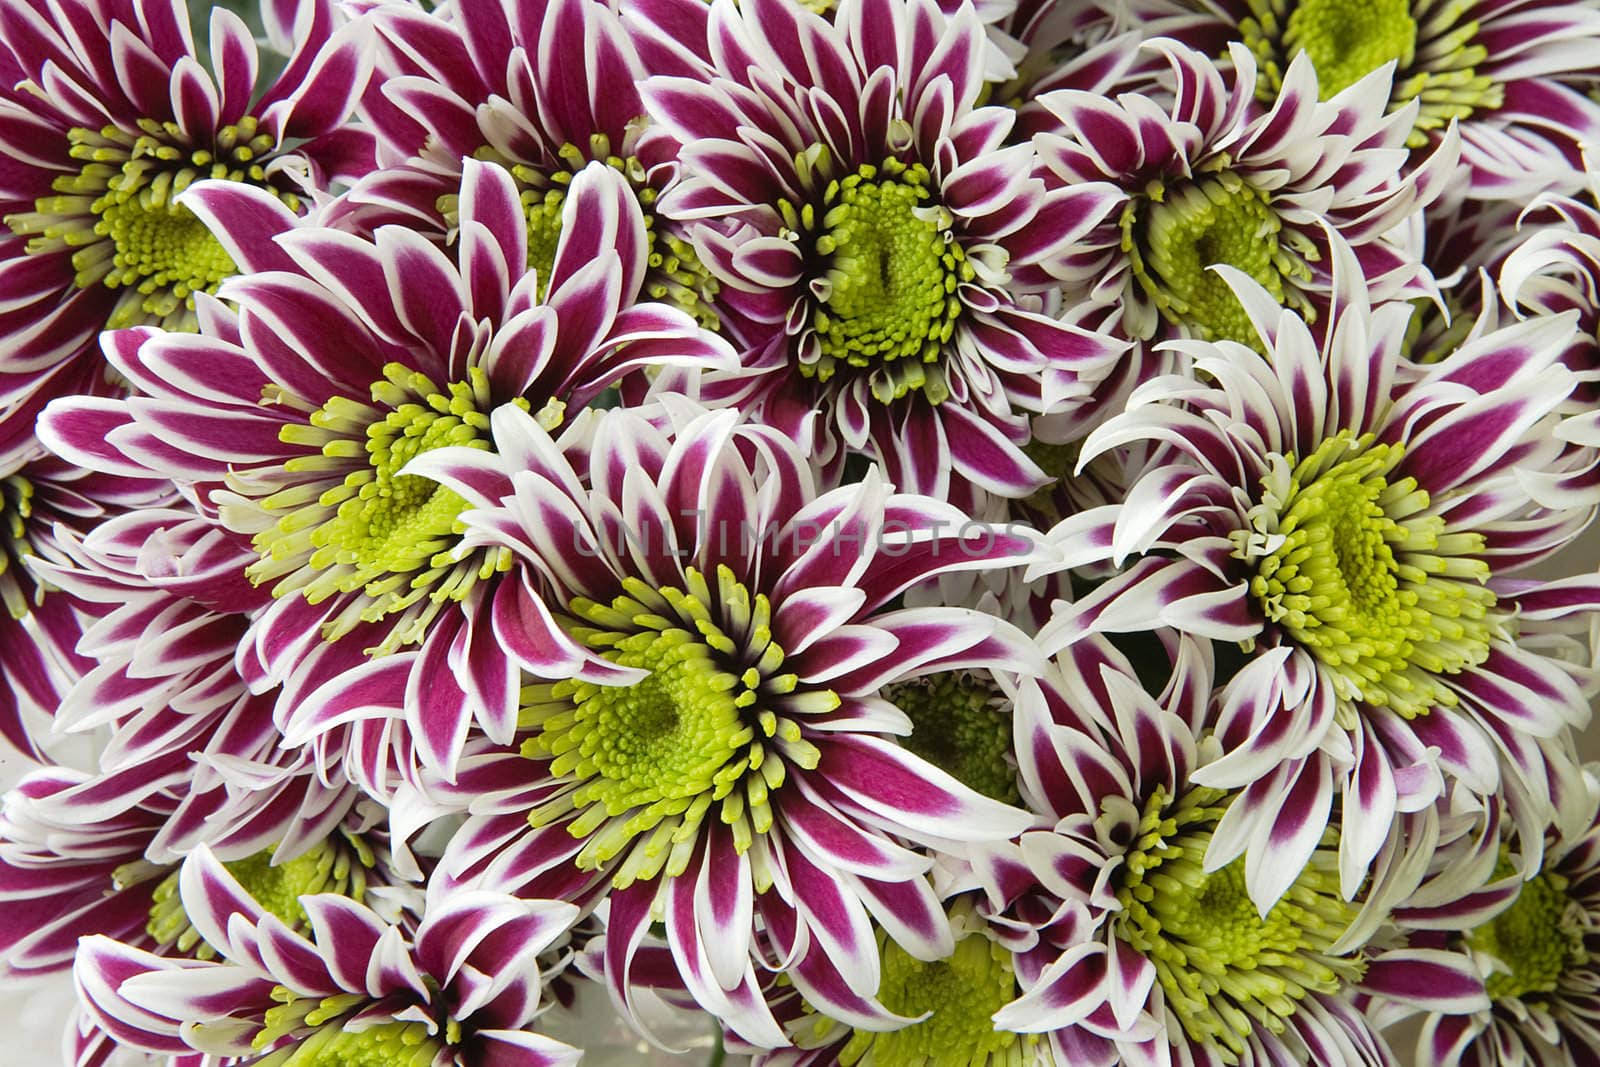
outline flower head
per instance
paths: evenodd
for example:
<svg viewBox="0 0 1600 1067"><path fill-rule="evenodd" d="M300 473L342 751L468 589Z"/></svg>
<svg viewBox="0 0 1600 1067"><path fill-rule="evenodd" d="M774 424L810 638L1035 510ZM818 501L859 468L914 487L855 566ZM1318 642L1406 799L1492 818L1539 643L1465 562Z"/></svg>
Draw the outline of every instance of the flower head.
<svg viewBox="0 0 1600 1067"><path fill-rule="evenodd" d="M13 162L0 203L0 263L17 298L0 313L0 400L78 392L101 376L100 355L92 340L100 330L145 324L194 330L196 293L211 293L240 267L231 251L178 196L192 183L210 178L251 187L289 212L302 210L331 180L365 172L372 164L371 138L345 125L371 68L361 26L339 27L331 5L309 1L263 5L269 36L291 53L275 81L257 85L258 47L242 20L228 9L215 9L210 26L211 70L201 63L185 6L156 0L26 0L6 7L0 25L0 64L7 69L0 91L0 145Z"/></svg>
<svg viewBox="0 0 1600 1067"><path fill-rule="evenodd" d="M449 877L586 901L610 898L604 971L620 997L629 986L636 935L653 914L664 918L673 956L695 998L756 1045L785 1042L759 1005L753 961L757 921L796 958L791 977L813 1002L868 1019L886 1017L871 999L882 970L867 915L894 914L893 936L920 959L948 949L948 926L924 876L931 862L890 837L927 842L1003 838L1023 825L1022 813L979 794L890 740L911 726L893 703L915 678L971 668L1032 670L1033 652L1020 631L973 610L890 606L906 587L943 572L1025 563L1037 550L1027 534L975 525L948 504L890 491L878 475L819 496L802 452L771 429L662 398L667 433L636 411L610 411L570 428L559 442L515 406L494 413L495 452L444 449L419 459L414 469L470 498L467 541L511 547L519 561L496 595L493 631L522 686L519 745L469 744L454 784L431 780L424 789L440 806L470 805L473 813L443 859ZM372 697L354 678L313 696L290 725L290 738L304 737ZM724 887L712 898L697 896L694 886L707 877Z"/></svg>
<svg viewBox="0 0 1600 1067"><path fill-rule="evenodd" d="M575 1063L580 1053L531 1029L541 1007L543 983L538 957L576 917L576 908L563 902L520 900L493 893L462 893L427 911L415 929L386 922L370 909L338 895L314 894L299 898L310 925L309 938L296 933L252 899L233 875L202 849L184 866L183 904L223 959L209 963L165 959L99 937L86 940L75 970L81 995L100 1024L126 1045L168 1055L194 1051L297 1067L361 1064L453 1065L483 1067L508 1060L540 1067Z"/></svg>
<svg viewBox="0 0 1600 1067"><path fill-rule="evenodd" d="M45 418L54 445L88 466L165 471L192 486L230 531L250 536L258 557L244 570L275 602L252 619L242 663L248 680L261 689L285 679L326 644L382 655L420 644L427 664L444 653L510 560L503 548L457 554L463 497L403 470L418 456L445 446L487 449L488 413L501 404L520 406L554 428L617 380L648 365L717 363L727 350L683 313L658 304L635 304L644 265L644 233L638 210L621 177L598 163L575 181L557 257L542 300L526 264L526 236L510 174L469 160L462 196L465 224L454 262L414 232L386 226L370 241L320 227L299 226L265 197L212 183L188 194L224 233L237 234L253 274L231 281L226 292L240 310L218 313L197 336L134 330L114 334L110 358L150 399L61 401ZM511 712L482 696L478 713L498 723ZM448 746L433 745L423 755L443 763L454 756ZM260 235L262 225L278 226L277 242ZM413 717L424 717L418 680Z"/></svg>
<svg viewBox="0 0 1600 1067"><path fill-rule="evenodd" d="M1433 802L1445 777L1484 797L1505 786L1520 820L1548 818L1548 767L1572 764L1559 756L1563 731L1589 717L1573 643L1594 608L1580 588L1505 580L1504 574L1565 544L1585 523L1597 489L1590 452L1560 439L1576 377L1561 364L1572 335L1570 316L1546 318L1483 333L1427 370L1415 368L1400 357L1409 306L1368 307L1360 288L1341 289L1326 338L1318 344L1298 315L1273 310L1266 292L1234 271L1229 276L1268 348L1268 359L1238 345L1184 343L1193 364L1178 393L1157 381L1135 394L1130 410L1092 433L1083 450L1093 456L1127 441L1160 445L1130 488L1127 502L1057 528L1060 545L1088 554L1104 543L1115 562L1136 553L1140 561L1061 613L1040 639L1053 648L1088 630L1123 631L1156 624L1244 645L1252 657L1225 689L1214 735L1222 754L1195 773L1200 785L1252 790L1239 811L1266 826L1287 804L1319 826L1328 820L1333 793L1342 797L1341 880L1349 897L1400 814ZM1289 878L1304 856L1281 856L1262 865ZM1243 834L1208 860L1219 864L1247 847ZM1276 849L1264 829L1249 847Z"/></svg>
<svg viewBox="0 0 1600 1067"><path fill-rule="evenodd" d="M723 284L716 303L751 325L743 371L703 394L759 410L763 419L816 446L824 463L842 458L841 447L874 455L899 486L943 497L975 487L1006 496L1026 495L1044 480L1023 452L1028 414L1064 409L1086 396L1123 347L1044 315L1040 292L1054 288L1071 242L1101 218L1113 200L1109 186L1046 191L1028 144L1004 146L1016 115L1007 108L978 106L984 51L982 29L970 6L947 16L928 0L854 0L841 5L833 23L786 3L715 6L712 32L733 40L703 77L655 76L641 90L651 118L681 143L679 179L661 196L660 213L686 223L702 260Z"/></svg>

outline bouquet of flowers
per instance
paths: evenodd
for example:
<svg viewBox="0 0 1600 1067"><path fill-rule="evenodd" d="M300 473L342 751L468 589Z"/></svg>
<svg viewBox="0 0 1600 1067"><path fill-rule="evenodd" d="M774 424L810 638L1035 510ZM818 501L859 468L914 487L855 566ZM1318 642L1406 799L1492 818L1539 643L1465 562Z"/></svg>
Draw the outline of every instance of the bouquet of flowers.
<svg viewBox="0 0 1600 1067"><path fill-rule="evenodd" d="M178 0L3 0L0 27L0 730L10 770L0 812L0 971L8 985L71 975L61 1062L79 1067L542 1067L575 1062L600 1039L560 1020L595 995L652 1060L695 1031L756 1066L1600 1065L1600 779L1576 750L1600 684L1600 577L1569 554L1600 506L1600 137L1600 0L270 0L190 11Z"/></svg>

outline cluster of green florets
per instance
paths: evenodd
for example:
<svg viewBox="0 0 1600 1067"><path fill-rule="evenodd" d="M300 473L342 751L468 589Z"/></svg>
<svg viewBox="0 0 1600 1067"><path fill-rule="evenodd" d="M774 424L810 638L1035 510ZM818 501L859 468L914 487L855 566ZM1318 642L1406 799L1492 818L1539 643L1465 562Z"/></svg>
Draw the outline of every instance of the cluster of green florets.
<svg viewBox="0 0 1600 1067"><path fill-rule="evenodd" d="M1258 97L1267 104L1276 100L1290 61L1303 50L1315 65L1321 98L1328 99L1389 62L1397 63L1389 104L1394 110L1417 98L1421 105L1408 144L1414 148L1426 145L1428 132L1443 129L1452 120L1464 120L1476 112L1498 109L1504 101L1504 86L1476 70L1488 57L1488 48L1477 41L1478 23L1467 16L1474 5L1468 0L1245 0L1250 14L1239 22L1239 37L1258 59Z"/></svg>
<svg viewBox="0 0 1600 1067"><path fill-rule="evenodd" d="M608 687L574 679L525 686L521 727L538 731L522 745L525 757L550 761L550 772L571 784L530 812L530 822L538 827L575 813L569 832L588 841L576 859L580 867L596 868L627 852L612 878L618 888L658 874L683 874L703 823L711 812L731 829L734 848L742 853L773 825L770 794L784 785L790 764L812 770L821 756L793 719L772 709L772 698L795 692L798 676L781 671L784 651L772 640L771 607L764 593L752 596L724 565L711 580L693 568L685 569L685 588L651 588L633 577L623 581L623 592L606 605L581 598L568 603L568 632L613 663L651 672L636 684ZM824 713L838 706L838 696L821 690L801 703L809 711Z"/></svg>
<svg viewBox="0 0 1600 1067"><path fill-rule="evenodd" d="M1219 790L1196 787L1174 800L1159 788L1147 801L1134 839L1125 856L1116 895L1122 910L1112 921L1114 935L1153 963L1168 1012L1194 1041L1213 1047L1230 1064L1243 1056L1255 1026L1281 1034L1302 999L1312 993L1333 994L1363 971L1360 959L1329 953L1355 918L1357 908L1339 892L1336 847L1326 841L1281 899L1263 916L1252 901L1245 886L1243 857L1213 872L1205 869L1204 856L1231 798Z"/></svg>
<svg viewBox="0 0 1600 1067"><path fill-rule="evenodd" d="M1465 932L1465 945L1473 954L1492 958L1485 981L1486 992L1495 1000L1541 1000L1556 992L1564 975L1587 962L1580 908L1568 897L1568 881L1563 875L1548 870L1523 883L1513 904L1490 920ZM1505 877L1511 873L1510 863L1502 862L1496 876Z"/></svg>
<svg viewBox="0 0 1600 1067"><path fill-rule="evenodd" d="M1389 480L1403 455L1403 447L1343 431L1325 441L1303 461L1281 456L1263 481L1262 502L1251 510L1253 529L1233 534L1237 555L1256 564L1251 588L1266 616L1325 665L1341 699L1389 707L1408 718L1457 701L1443 678L1483 661L1502 626L1492 612L1497 597L1486 585L1489 574L1480 534L1447 534L1443 519L1429 511L1429 495L1410 477Z"/></svg>
<svg viewBox="0 0 1600 1067"><path fill-rule="evenodd" d="M195 323L193 293L211 292L237 269L226 251L198 218L173 199L194 182L204 179L243 181L274 191L291 209L298 209L298 196L273 184L264 166L278 146L276 139L248 115L198 144L175 123L141 120L137 130L73 128L68 134L70 156L83 163L80 172L55 179L53 195L37 200L34 211L8 215L4 221L15 233L29 238L29 252L70 250L79 288L98 285L126 291L105 323L109 329L148 324L170 329L192 329Z"/></svg>
<svg viewBox="0 0 1600 1067"><path fill-rule="evenodd" d="M320 842L292 859L278 862L272 848L223 864L263 909L294 928L304 928L308 919L299 898L309 894L334 893L360 902L366 896L367 872L377 862L369 846L355 835L342 834L336 838ZM214 948L203 941L184 910L179 891L179 871L173 870L154 889L146 931L157 944L171 946L181 953L205 959L214 957Z"/></svg>
<svg viewBox="0 0 1600 1067"><path fill-rule="evenodd" d="M614 149L608 135L592 134L587 152L570 143L559 148L554 168L509 160L493 148L480 149L476 157L502 165L515 178L527 227L527 266L537 274L540 296L544 295L560 238L564 208L573 176L592 161L602 162L626 178L641 207L647 233L647 271L640 299L669 303L694 316L703 329L720 330L721 320L711 305L721 286L715 276L703 265L691 242L662 226L653 208L660 192L652 183L644 164L624 146ZM437 205L448 226L459 225L459 194L442 195Z"/></svg>
<svg viewBox="0 0 1600 1067"><path fill-rule="evenodd" d="M937 201L929 173L921 163L908 165L891 158L878 165L863 164L853 173L827 183L817 207L778 203L789 234L814 234L811 250L816 262L811 288L810 344L802 344L799 372L826 383L845 366L868 372L873 396L886 404L918 389L935 404L949 396L941 363L963 312L958 289L977 275L952 229L953 217Z"/></svg>
<svg viewBox="0 0 1600 1067"><path fill-rule="evenodd" d="M28 479L16 474L0 479L0 602L13 618L20 618L29 612L30 599L25 587L32 584L23 562L24 557L33 554L30 539L30 520L33 514L34 488Z"/></svg>
<svg viewBox="0 0 1600 1067"><path fill-rule="evenodd" d="M1242 304L1224 278L1210 267L1215 264L1231 265L1261 284L1278 303L1304 304L1295 285L1311 278L1306 259L1317 255L1298 234L1286 233L1268 195L1225 169L1207 177L1161 189L1159 198L1135 199L1122 214L1123 246L1129 256L1134 277L1165 319L1206 340L1230 340L1258 348L1262 343Z"/></svg>
<svg viewBox="0 0 1600 1067"><path fill-rule="evenodd" d="M302 422L285 423L279 437L286 443L316 448L319 453L286 460L283 472L308 478L261 499L258 505L277 520L253 539L262 557L246 571L255 582L279 579L273 595L298 592L313 604L339 593L363 592L365 600L360 609L329 622L323 636L333 640L363 621L374 621L419 606L416 617L392 635L391 646L420 638L427 622L445 602L463 600L474 583L510 566L509 550L481 553L475 562L458 560L454 553L462 528L458 517L467 504L458 494L429 479L400 473L417 456L447 445L487 450L489 417L494 401L486 373L470 367L464 380L440 386L420 372L392 362L372 387L370 404L336 395ZM551 425L559 423L560 411L547 408L540 416ZM342 470L342 481L317 480Z"/></svg>
<svg viewBox="0 0 1600 1067"><path fill-rule="evenodd" d="M1007 700L992 683L964 671L936 674L886 687L881 695L904 711L913 723L912 733L902 741L906 748L982 794L1011 804L1019 799L1015 764L1012 755L1012 723Z"/></svg>

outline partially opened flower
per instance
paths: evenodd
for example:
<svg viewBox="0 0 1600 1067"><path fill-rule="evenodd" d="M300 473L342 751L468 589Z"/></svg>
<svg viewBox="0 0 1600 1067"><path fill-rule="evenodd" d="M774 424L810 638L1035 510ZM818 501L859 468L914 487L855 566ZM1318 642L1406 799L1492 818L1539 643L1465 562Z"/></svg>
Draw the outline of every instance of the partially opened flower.
<svg viewBox="0 0 1600 1067"><path fill-rule="evenodd" d="M639 411L611 410L559 443L529 415L509 405L493 414L494 452L454 448L418 458L413 468L469 499L467 544L505 546L517 559L495 597L491 632L504 651L466 662L474 686L520 689L520 748L469 740L455 783L425 782L433 804L472 811L441 860L446 875L528 894L610 905L604 959L607 978L625 1003L639 936L659 918L684 982L698 1002L756 1045L779 1046L786 1040L762 1005L753 956L758 928L811 1002L847 1018L893 1019L871 1000L881 972L872 915L917 959L949 954L949 925L924 875L932 861L901 843L1005 839L1027 823L1023 812L983 796L891 740L912 726L893 703L895 687L927 675L970 668L1031 671L1037 655L1021 632L995 618L962 608L896 608L906 587L948 571L1012 566L1039 557L1030 534L974 524L949 504L891 491L878 475L818 496L804 452L775 430L663 397L667 433ZM288 727L291 742L373 709L372 680L354 677L310 697Z"/></svg>
<svg viewBox="0 0 1600 1067"><path fill-rule="evenodd" d="M1181 335L1257 344L1249 316L1213 264L1226 264L1253 278L1277 303L1297 309L1310 321L1320 315L1332 282L1329 240L1342 239L1353 247L1376 298L1423 295L1432 283L1407 250L1395 244L1390 231L1438 194L1456 166L1455 141L1447 137L1426 162L1397 178L1412 108L1386 115L1382 95L1388 77L1381 71L1326 102L1318 102L1317 75L1308 59L1295 62L1265 111L1253 105L1254 61L1246 50L1235 47L1231 87L1211 60L1172 40L1146 45L1169 62L1173 86L1169 104L1158 103L1164 96L1125 94L1111 100L1098 93L1062 90L1044 94L1037 102L1057 119L1053 129L1034 135L1041 161L1070 189L1088 182L1113 182L1122 192L1113 208L1077 244L1069 295L1123 307L1122 328L1138 338Z"/></svg>
<svg viewBox="0 0 1600 1067"><path fill-rule="evenodd" d="M1542 825L1550 818L1549 768L1564 765L1565 730L1588 722L1587 630L1599 605L1592 583L1518 581L1506 575L1564 546L1585 526L1599 493L1593 450L1561 441L1561 424L1577 379L1561 362L1574 336L1571 315L1545 317L1482 334L1434 366L1416 368L1399 355L1410 309L1405 304L1368 309L1358 270L1346 260L1334 315L1320 344L1297 315L1277 308L1267 291L1235 272L1227 273L1268 351L1268 358L1234 343L1178 343L1191 362L1187 375L1156 380L1136 393L1128 411L1090 435L1085 457L1131 442L1160 446L1122 504L1066 522L1052 535L1069 555L1138 561L1057 616L1040 641L1059 648L1084 632L1141 630L1155 626L1243 644L1252 656L1226 687L1213 731L1219 755L1194 773L1195 782L1218 789L1250 788L1237 816L1258 824L1210 855L1213 865L1273 839L1267 830L1287 807L1320 829L1337 794L1344 806L1340 875L1347 897L1384 843L1395 815L1434 803L1441 784L1433 766L1481 797L1503 790L1518 821ZM1296 859L1277 854L1255 862L1292 868Z"/></svg>
<svg viewBox="0 0 1600 1067"><path fill-rule="evenodd" d="M681 143L680 177L659 200L660 213L687 223L701 259L723 284L716 301L762 328L738 374L714 395L760 411L763 420L813 447L820 463L838 461L842 448L873 454L901 488L943 497L971 486L1006 496L1026 495L1045 480L1019 447L1028 440L1027 414L1070 408L1108 369L1123 346L1045 316L1038 294L1055 288L1074 240L1111 209L1116 190L1104 185L1046 191L1028 144L1003 147L1016 117L1009 108L976 106L983 86L983 32L970 6L947 16L930 0L845 0L832 24L791 3L762 0L737 7L725 0L711 9L716 67L704 78L652 76L641 90L651 117Z"/></svg>
<svg viewBox="0 0 1600 1067"><path fill-rule="evenodd" d="M1593 77L1593 50L1600 33L1600 13L1587 5L1554 0L1301 0L1208 0L1204 3L1137 0L1125 10L1133 22L1152 19L1155 32L1173 35L1197 47L1214 49L1219 58L1237 41L1257 59L1257 96L1268 103L1288 80L1294 59L1305 54L1314 64L1324 100L1393 62L1393 83L1379 100L1387 111L1401 112L1414 105L1407 144L1416 149L1438 140L1452 122L1459 124L1465 177L1470 196L1525 201L1551 186L1574 192L1583 182L1579 148L1600 136L1600 105L1585 95Z"/></svg>
<svg viewBox="0 0 1600 1067"><path fill-rule="evenodd" d="M75 970L80 994L99 1023L125 1045L173 1056L191 1051L274 1067L373 1064L419 1067L492 1067L497 1064L543 1067L576 1063L581 1052L538 1033L532 1026L542 1006L544 980L537 958L571 923L578 909L564 902L520 900L495 893L458 893L428 910L417 926L395 925L345 897L322 894L301 897L311 934L302 937L261 907L204 849L184 865L183 904L223 959L207 963L161 958L102 937L85 939Z"/></svg>
<svg viewBox="0 0 1600 1067"><path fill-rule="evenodd" d="M167 0L19 0L0 9L0 152L9 161L0 188L0 277L9 300L0 312L0 402L39 392L54 395L78 391L104 372L95 337L101 330L141 324L194 329L196 292L211 292L239 266L202 220L175 199L191 182L214 178L251 186L294 212L336 179L361 174L372 166L371 136L348 128L349 115L366 82L371 60L359 27L342 28L329 0L286 0L261 6L271 41L292 53L276 80L258 85L258 48L240 17L222 6L211 11L209 71L201 62L185 5Z"/></svg>
<svg viewBox="0 0 1600 1067"><path fill-rule="evenodd" d="M646 73L618 13L592 0L466 0L434 15L401 4L376 8L375 28L391 45L379 102L369 97L366 109L383 148L401 160L372 173L336 205L330 218L343 226L399 222L442 239L459 225L462 159L473 157L502 166L514 176L529 230L528 263L542 278L549 275L573 178L590 162L600 161L624 176L640 205L648 239L642 295L681 307L710 329L721 322L707 302L718 288L679 229L651 209L673 170L676 144L660 131L647 127L637 86Z"/></svg>
<svg viewBox="0 0 1600 1067"><path fill-rule="evenodd" d="M526 264L526 230L511 177L501 168L469 161L462 191L464 221L454 263L419 234L385 226L369 241L329 229L299 225L270 198L227 185L209 184L188 194L253 271L225 288L238 313L216 309L198 336L133 329L110 335L112 362L146 395L127 400L76 399L58 402L45 415L44 430L59 450L90 467L161 472L189 486L230 531L250 536L258 556L244 573L271 591L276 602L253 618L239 661L248 681L260 690L290 678L316 685L299 667L331 643L350 667L367 651L383 654L420 643L433 663L458 638L511 558L504 548L458 553L462 497L401 471L415 456L447 444L487 450L488 413L501 404L517 405L554 427L617 380L646 366L719 364L728 350L684 313L660 304L634 304L644 271L645 235L638 208L621 175L597 163L574 181L554 265L541 300ZM413 683L415 716L424 700L421 679Z"/></svg>

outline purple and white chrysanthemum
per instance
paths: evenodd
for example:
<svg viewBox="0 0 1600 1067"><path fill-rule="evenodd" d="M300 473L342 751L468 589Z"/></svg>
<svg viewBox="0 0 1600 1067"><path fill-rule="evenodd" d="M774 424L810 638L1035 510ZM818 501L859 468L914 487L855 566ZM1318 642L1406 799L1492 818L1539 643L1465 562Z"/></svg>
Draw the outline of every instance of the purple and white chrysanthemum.
<svg viewBox="0 0 1600 1067"><path fill-rule="evenodd" d="M1294 60L1303 54L1314 62L1323 97L1331 97L1390 63L1395 63L1392 84L1376 98L1382 108L1396 113L1412 108L1407 143L1417 149L1439 140L1452 123L1459 124L1467 196L1525 202L1548 188L1573 193L1583 185L1582 147L1600 140L1600 104L1585 95L1595 80L1594 50L1600 37L1600 14L1591 5L1555 0L1134 0L1123 9L1127 19L1223 59L1236 43L1254 55L1258 98L1268 103L1287 80Z"/></svg>
<svg viewBox="0 0 1600 1067"><path fill-rule="evenodd" d="M1069 408L1107 371L1123 346L1045 315L1039 293L1055 289L1074 241L1110 209L1117 192L1105 185L1046 190L1028 144L1005 146L1017 115L1010 108L976 105L983 86L983 29L969 6L947 16L930 0L845 0L832 24L794 4L764 0L737 6L725 0L710 10L714 68L706 77L658 76L647 79L641 90L650 118L681 143L679 178L657 202L661 214L687 223L700 259L722 284L716 304L759 328L739 372L702 394L759 411L761 419L813 449L822 464L840 461L846 448L876 456L897 486L943 498L970 485L1006 496L1026 495L1045 480L1019 447L1028 440L1028 415Z"/></svg>
<svg viewBox="0 0 1600 1067"><path fill-rule="evenodd" d="M1591 794L1580 830L1568 837L1557 837L1543 850L1544 865L1526 877L1506 858L1499 861L1496 880L1473 892L1470 881L1456 885L1455 898L1435 910L1455 913L1458 919L1442 934L1398 914L1396 924L1412 932L1412 942L1458 954L1481 980L1488 1003L1475 1011L1434 1011L1425 1015L1417 1047L1417 1061L1447 1067L1583 1067L1600 1062L1600 839L1600 815ZM1416 1013L1402 1004L1382 1003L1376 1015L1391 1020ZM1441 889L1455 880L1440 876Z"/></svg>
<svg viewBox="0 0 1600 1067"><path fill-rule="evenodd" d="M171 488L153 478L91 472L48 454L30 437L0 456L0 738L17 752L39 757L64 694L93 663L77 652L85 627L83 605L32 570L33 562L62 560L62 541L128 509L159 503Z"/></svg>
<svg viewBox="0 0 1600 1067"><path fill-rule="evenodd" d="M1082 1067L1181 1063L1209 1066L1301 1063L1389 1065L1393 1062L1380 1034L1349 1001L1353 990L1420 983L1420 1003L1444 1010L1474 1010L1482 995L1465 966L1438 953L1366 948L1383 906L1369 919L1339 891L1339 856L1333 833L1311 819L1284 818L1263 828L1239 817L1248 794L1193 784L1212 703L1212 667L1205 644L1182 638L1173 647L1169 680L1157 695L1145 691L1130 661L1096 636L1063 650L1041 680L1024 679L1012 694L1020 785L1026 803L1049 825L974 860L988 897L982 909L1001 942L1011 948L1024 994L994 1016L996 1027L1048 1035L1057 1062ZM1285 873L1242 857L1218 866L1206 860L1214 841L1258 832L1288 838L1304 859ZM1399 869L1367 890L1384 899L1408 888ZM1262 883L1272 883L1270 907L1256 906Z"/></svg>
<svg viewBox="0 0 1600 1067"><path fill-rule="evenodd" d="M1318 101L1317 76L1308 58L1295 62L1265 111L1254 105L1254 59L1236 46L1231 87L1210 59L1171 40L1147 44L1170 64L1171 97L1161 96L1054 91L1038 101L1056 120L1054 129L1033 136L1042 162L1069 189L1091 182L1113 182L1121 191L1115 204L1074 247L1067 292L1079 299L1122 306L1121 327L1136 338L1182 335L1255 344L1255 332L1244 309L1213 265L1226 264L1253 278L1278 302L1314 321L1325 309L1332 282L1330 241L1341 238L1353 248L1376 299L1424 295L1433 284L1408 251L1394 243L1390 232L1439 193L1456 164L1455 140L1448 136L1423 164L1397 178L1413 107L1386 116L1381 90L1389 75L1381 70L1324 103Z"/></svg>
<svg viewBox="0 0 1600 1067"><path fill-rule="evenodd" d="M184 865L181 882L182 905L223 959L212 963L159 957L99 936L83 941L75 971L80 995L100 1025L127 1046L170 1056L199 1050L224 1062L264 1065L383 1063L409 1067L560 1067L576 1063L581 1052L537 1032L532 1026L545 1001L539 955L565 932L578 910L567 902L522 900L490 892L460 892L429 908L417 925L388 923L372 910L339 895L313 894L299 898L311 934L303 937L262 907L204 848Z"/></svg>
<svg viewBox="0 0 1600 1067"><path fill-rule="evenodd" d="M290 55L277 79L258 86L258 47L241 18L225 7L212 10L208 68L201 63L186 5L172 0L18 0L0 9L0 152L8 161L0 180L0 287L8 296L0 315L0 401L81 392L105 374L95 337L102 329L145 324L194 329L194 293L211 292L240 266L200 219L174 198L201 178L246 184L281 203L285 211L298 210L335 179L357 177L372 167L372 136L347 125L370 70L370 50L358 25L341 28L331 0L276 0L260 5L270 40Z"/></svg>
<svg viewBox="0 0 1600 1067"><path fill-rule="evenodd" d="M516 559L495 598L491 627L504 653L461 661L467 686L520 692L519 747L470 739L455 782L424 781L424 793L439 810L472 809L440 862L450 878L609 908L603 966L620 1006L629 1004L634 954L651 922L661 921L683 981L698 1001L755 1045L780 1046L787 1040L763 1007L756 975L757 932L808 999L833 1015L881 1026L896 1019L872 1000L881 970L872 916L914 957L934 959L951 951L949 924L925 876L932 860L899 843L1006 839L1027 824L1021 811L985 797L893 742L912 728L891 690L924 676L970 668L1035 670L1036 652L1019 630L973 610L892 606L907 587L945 572L1019 565L1040 558L1035 535L974 524L950 504L891 491L878 474L819 496L804 452L780 432L663 396L669 434L639 411L598 412L557 441L527 413L505 406L492 416L495 451L448 449L418 458L412 468L468 499L466 545L505 547ZM288 731L292 743L351 717L374 714L374 684L355 676L305 701Z"/></svg>
<svg viewBox="0 0 1600 1067"><path fill-rule="evenodd" d="M1138 560L1058 616L1040 637L1047 650L1067 645L1081 633L1166 628L1243 645L1253 654L1224 690L1198 785L1249 790L1235 817L1259 822L1262 832L1233 835L1209 860L1224 864L1248 845L1272 850L1253 861L1291 874L1304 855L1282 854L1265 828L1288 812L1320 830L1337 795L1346 820L1339 847L1343 891L1352 895L1399 814L1435 803L1444 777L1483 797L1504 790L1517 823L1542 826L1551 818L1551 770L1567 766L1565 731L1589 721L1587 630L1600 603L1593 581L1527 581L1506 575L1567 545L1588 522L1599 497L1594 450L1559 439L1577 378L1561 361L1574 336L1573 315L1549 316L1481 334L1435 365L1417 368L1399 355L1411 309L1402 303L1369 309L1356 267L1346 258L1335 308L1320 344L1303 321L1238 271L1226 271L1269 356L1233 343L1173 342L1189 361L1186 374L1159 378L1138 389L1126 413L1105 423L1084 444L1087 458L1128 443L1159 445L1122 503L1069 519L1051 534L1068 559Z"/></svg>
<svg viewBox="0 0 1600 1067"><path fill-rule="evenodd" d="M443 241L459 225L459 191L464 156L496 163L514 175L529 229L528 264L542 277L549 274L572 180L589 162L600 161L621 173L639 201L648 237L643 298L674 304L695 315L703 326L717 329L719 321L706 302L717 289L677 227L651 209L673 170L677 144L646 124L637 85L646 74L621 14L592 0L466 0L435 16L401 4L375 7L375 28L388 45L379 100L370 97L364 109L384 151L397 161L369 175L340 200L329 217L331 224L369 229L383 223L401 223Z"/></svg>
<svg viewBox="0 0 1600 1067"><path fill-rule="evenodd" d="M133 329L108 335L108 356L143 395L127 400L80 398L55 403L41 424L56 449L91 468L164 473L184 485L233 532L251 537L258 556L244 572L276 599L254 617L240 653L241 670L258 691L287 680L286 703L311 679L302 666L323 656L341 659L336 671L358 665L363 653L421 645L420 665L431 671L472 628L487 626L488 592L512 556L505 548L457 554L461 497L401 471L416 455L446 445L487 449L488 412L505 403L521 407L554 428L616 381L651 365L726 365L729 349L682 312L660 304L635 304L645 267L646 235L636 202L619 174L597 163L574 179L551 275L539 279L527 269L527 231L511 176L499 167L468 160L462 192L462 231L454 262L421 235L396 226L380 228L371 241L326 228L299 225L276 200L237 184L206 184L185 198L223 234L236 260L251 270L222 289L236 313L209 299L199 335ZM420 675L409 682L414 718L421 719L427 694ZM485 724L500 723L499 708L479 706ZM426 748L423 756L446 761L454 753Z"/></svg>

